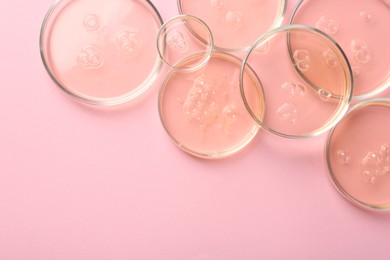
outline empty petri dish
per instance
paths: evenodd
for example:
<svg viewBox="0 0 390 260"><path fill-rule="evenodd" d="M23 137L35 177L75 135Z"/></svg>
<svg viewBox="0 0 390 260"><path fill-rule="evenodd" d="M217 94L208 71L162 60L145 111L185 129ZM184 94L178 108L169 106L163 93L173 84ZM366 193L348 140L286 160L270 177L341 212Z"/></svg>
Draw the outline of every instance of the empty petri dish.
<svg viewBox="0 0 390 260"><path fill-rule="evenodd" d="M390 20L390 2L387 0L346 0L342 1L336 0L301 0L296 7L291 18L290 23L297 24L303 24L318 28L329 35L336 40L343 49L349 59L352 68L354 79L354 100L366 99L378 94L390 86L390 32L389 28Z"/></svg>
<svg viewBox="0 0 390 260"><path fill-rule="evenodd" d="M183 72L171 69L161 87L159 97L159 113L164 128L177 145L189 154L203 158L222 158L238 152L251 142L258 132L259 127L246 110L240 94L239 80L241 60L229 54L221 52L214 52L205 66L199 70L188 72ZM261 86L255 73L249 67L245 70L246 80L246 91L251 95L248 101L254 109L254 113L261 119L264 109L263 94ZM191 64L205 54L196 53L181 61L179 65Z"/></svg>
<svg viewBox="0 0 390 260"><path fill-rule="evenodd" d="M215 48L219 50L230 52L235 51L241 51L246 49L260 36L267 31L280 25L283 21L286 9L286 0L244 0L240 1L232 0L178 0L178 6L180 14L189 14L200 18L209 26L213 34L215 43Z"/></svg>
<svg viewBox="0 0 390 260"><path fill-rule="evenodd" d="M193 16L187 15L181 15L168 20L160 29L158 35L157 46L160 57L166 64L178 70L196 70L206 64L209 59L214 48L214 44L212 34L207 25L201 20ZM202 53L203 55L199 56L199 60L193 60L194 64L184 63L180 63L181 60L195 53Z"/></svg>
<svg viewBox="0 0 390 260"><path fill-rule="evenodd" d="M41 56L47 71L60 88L73 97L88 104L105 106L121 104L136 98L148 89L156 79L162 64L155 46L156 37L162 22L161 18L157 11L149 1L133 0L86 0L82 1L68 0L61 0L55 2L48 12L43 24L40 39Z"/></svg>
<svg viewBox="0 0 390 260"><path fill-rule="evenodd" d="M390 209L390 120L390 99L376 99L372 100L368 100L354 106L345 117L329 134L326 147L327 164L331 178L335 186L341 194L351 201L366 208L385 210Z"/></svg>
<svg viewBox="0 0 390 260"><path fill-rule="evenodd" d="M253 108L247 100L251 94L245 92L245 73L240 76L242 98L248 110L257 123L266 130L283 137L292 138L305 138L322 134L336 124L348 110L352 94L352 77L349 64L343 52L335 42L325 34L313 28L300 25L282 27L272 30L259 38L249 50L242 64L242 72L249 65L259 77L264 91L265 105L265 114L263 119L259 118L252 112Z"/></svg>

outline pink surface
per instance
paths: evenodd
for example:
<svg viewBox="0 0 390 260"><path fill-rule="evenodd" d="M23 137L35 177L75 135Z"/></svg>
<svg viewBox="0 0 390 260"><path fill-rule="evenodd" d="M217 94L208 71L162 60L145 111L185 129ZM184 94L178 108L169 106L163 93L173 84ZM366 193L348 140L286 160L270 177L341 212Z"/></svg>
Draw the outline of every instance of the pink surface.
<svg viewBox="0 0 390 260"><path fill-rule="evenodd" d="M102 111L84 106L72 100L54 85L44 69L40 59L38 44L40 24L52 0L30 1L1 1L0 8L1 35L0 123L0 260L71 260L123 260L128 259L169 260L239 260L278 259L389 259L390 216L366 211L352 205L337 193L328 179L323 154L325 136L309 140L286 140L263 132L242 154L220 161L206 161L193 158L176 147L164 131L158 117L157 92L164 74L139 104L113 111ZM154 0L165 21L177 13L175 0ZM296 1L289 1L289 12ZM381 96L390 96L389 90Z"/></svg>

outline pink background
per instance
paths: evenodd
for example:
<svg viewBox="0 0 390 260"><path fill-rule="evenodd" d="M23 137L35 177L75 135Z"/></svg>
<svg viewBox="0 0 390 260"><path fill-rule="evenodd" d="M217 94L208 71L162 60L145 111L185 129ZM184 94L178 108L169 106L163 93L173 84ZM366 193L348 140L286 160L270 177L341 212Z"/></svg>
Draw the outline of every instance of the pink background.
<svg viewBox="0 0 390 260"><path fill-rule="evenodd" d="M390 259L390 216L362 210L343 199L336 191L328 179L323 154L325 136L307 140L286 140L263 132L245 151L229 159L214 161L199 160L184 153L174 145L160 124L157 107L157 92L164 73L140 103L114 111L103 111L87 107L75 102L57 88L46 73L40 59L38 43L41 22L53 0L27 1L16 0L0 2L1 42L0 81L0 260L7 260L80 260L131 260L135 259L160 260L247 260L270 259ZM153 0L165 21L177 13L176 0ZM290 10L296 1L289 1ZM390 96L389 90L383 96Z"/></svg>

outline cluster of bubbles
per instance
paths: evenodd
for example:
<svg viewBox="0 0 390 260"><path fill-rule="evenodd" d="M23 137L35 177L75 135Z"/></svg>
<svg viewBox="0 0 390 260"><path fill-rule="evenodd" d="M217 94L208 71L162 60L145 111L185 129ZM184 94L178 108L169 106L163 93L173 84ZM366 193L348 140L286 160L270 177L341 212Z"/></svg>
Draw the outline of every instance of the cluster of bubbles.
<svg viewBox="0 0 390 260"><path fill-rule="evenodd" d="M98 15L94 14L88 14L84 19L84 26L86 30L91 31L95 31L99 29L100 27L100 17Z"/></svg>
<svg viewBox="0 0 390 260"><path fill-rule="evenodd" d="M336 21L336 20L328 16L321 16L317 23L316 24L316 28L330 35L335 35L339 30L339 25Z"/></svg>
<svg viewBox="0 0 390 260"><path fill-rule="evenodd" d="M296 124L298 117L298 110L295 104L289 102L285 102L277 111L277 113L282 121L286 121L293 124Z"/></svg>
<svg viewBox="0 0 390 260"><path fill-rule="evenodd" d="M126 31L119 33L117 37L116 36L115 44L118 50L123 54L127 56L133 56L138 52L142 45L142 41L140 37L136 32L135 32Z"/></svg>
<svg viewBox="0 0 390 260"><path fill-rule="evenodd" d="M364 64L368 63L372 58L372 55L370 50L365 42L361 40L357 40L355 39L351 41L351 45L350 47L354 57L359 63Z"/></svg>
<svg viewBox="0 0 390 260"><path fill-rule="evenodd" d="M390 174L390 145L386 144L380 147L378 151L372 152L368 152L361 162L362 169L362 173L364 181L371 184L375 184L380 177Z"/></svg>
<svg viewBox="0 0 390 260"><path fill-rule="evenodd" d="M237 11L233 11L229 10L226 14L226 20L228 24L234 27L238 27L242 26L243 22L243 17L242 13Z"/></svg>
<svg viewBox="0 0 390 260"><path fill-rule="evenodd" d="M103 63L103 58L100 54L96 46L92 45L86 45L82 50L79 56L78 57L78 62L81 67L85 69L97 69L101 67Z"/></svg>
<svg viewBox="0 0 390 260"><path fill-rule="evenodd" d="M327 50L323 52L323 56L327 65L331 68L336 68L339 64L338 58L336 54L333 50L329 49L327 49Z"/></svg>
<svg viewBox="0 0 390 260"><path fill-rule="evenodd" d="M301 49L297 49L299 50L295 50L293 56L295 63L299 70L303 72L307 72L310 68L311 64L312 61L310 52L307 50Z"/></svg>
<svg viewBox="0 0 390 260"><path fill-rule="evenodd" d="M219 9L223 9L225 6L225 2L222 0L210 0L210 3L212 7Z"/></svg>
<svg viewBox="0 0 390 260"><path fill-rule="evenodd" d="M184 37L184 36L181 32L177 31L173 31L173 32L169 34L168 39L168 43L171 48L180 53L186 52L188 48L188 44Z"/></svg>

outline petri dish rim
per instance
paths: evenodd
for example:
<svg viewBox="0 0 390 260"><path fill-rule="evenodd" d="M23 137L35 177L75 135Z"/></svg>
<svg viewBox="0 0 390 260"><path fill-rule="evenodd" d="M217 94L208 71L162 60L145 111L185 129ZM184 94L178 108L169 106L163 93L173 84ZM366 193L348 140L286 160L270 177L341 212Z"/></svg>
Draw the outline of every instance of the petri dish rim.
<svg viewBox="0 0 390 260"><path fill-rule="evenodd" d="M368 99L378 95L387 89L390 88L390 76L382 85L365 94L364 94L357 96L353 96L352 99L354 101L359 101ZM299 0L293 9L289 20L288 23L289 25L293 25L293 21L299 9L302 5L303 3L309 1L307 0ZM315 28L313 28L319 31L321 31Z"/></svg>
<svg viewBox="0 0 390 260"><path fill-rule="evenodd" d="M275 28L278 28L283 22L286 16L288 0L276 0L283 3L283 5L281 8L280 15L275 17L274 23L270 26L269 30L271 30ZM226 48L221 46L215 45L214 44L214 49L223 52L231 53L248 51L251 47L251 45L246 46L241 48ZM180 14L184 14L184 12L182 6L182 2L185 0L177 0L177 4L178 8Z"/></svg>
<svg viewBox="0 0 390 260"><path fill-rule="evenodd" d="M174 69L178 71L187 72L195 71L201 68L208 62L211 57L215 47L214 42L213 35L208 25L204 21L197 17L191 15L183 14L174 17L170 19L161 26L158 32L157 39L157 48L160 59L167 65L172 69ZM200 62L196 66L188 68L180 68L176 65L182 63L182 61L187 59L187 56L178 61L174 64L170 64L164 57L165 49L161 51L160 45L160 41L161 41L160 37L163 37L165 42L166 35L164 32L166 31L166 27L172 23L176 22L178 20L184 20L188 19L192 19L200 24L205 28L209 35L210 41L208 43L195 32L192 29L188 24L184 24L192 34L196 38L201 42L207 46L209 46L209 49L205 51L206 57Z"/></svg>
<svg viewBox="0 0 390 260"><path fill-rule="evenodd" d="M252 45L244 57L242 62L239 80L240 84L240 92L246 108L252 117L259 125L262 128L268 132L284 138L293 139L306 139L322 135L333 127L345 116L352 101L353 87L353 79L351 67L347 57L343 50L335 40L328 35L317 29L309 26L293 24L279 27L269 31L258 38ZM252 111L245 95L243 84L243 74L242 72L248 64L247 63L250 56L254 49L261 43L271 37L275 34L286 31L290 31L291 30L306 30L320 35L331 42L340 53L346 66L344 70L344 74L348 82L346 83L349 85L348 90L347 97L343 106L332 119L319 129L313 131L309 133L300 135L292 135L279 132L269 127L256 117ZM290 59L292 60L290 49L288 45ZM266 106L266 97L264 97L265 108Z"/></svg>
<svg viewBox="0 0 390 260"><path fill-rule="evenodd" d="M70 90L60 82L50 68L50 67L45 49L45 35L48 24L51 16L55 10L61 3L66 1L66 6L62 7L64 8L75 0L55 0L49 8L45 15L40 29L39 42L39 49L42 62L46 70L50 77L57 86L63 91L71 97L81 102L91 105L104 107L115 106L123 104L133 100L139 97L151 87L156 80L163 67L162 61L157 57L155 64L151 72L150 78L145 81L138 86L135 90L123 95L116 97L107 99L105 98L95 98L84 97L76 92ZM145 0L146 5L150 7L158 21L160 26L164 23L161 15L158 10L153 4L150 0ZM138 0L130 0L133 1L140 1Z"/></svg>
<svg viewBox="0 0 390 260"><path fill-rule="evenodd" d="M353 204L362 208L375 211L381 211L385 212L390 211L390 202L384 206L376 205L371 205L356 198L349 194L342 186L337 180L333 170L331 161L330 154L331 143L336 129L338 125L337 125L331 129L328 134L327 139L325 143L325 153L324 151L326 166L328 171L327 175L335 189L339 192L342 196ZM390 98L377 98L375 99L369 99L356 104L352 106L346 115L368 106L379 104L380 105L386 105L390 108Z"/></svg>
<svg viewBox="0 0 390 260"><path fill-rule="evenodd" d="M178 71L173 68L171 68L168 72L164 80L161 85L158 95L158 110L160 121L165 131L174 143L178 147L185 152L195 157L202 159L212 160L217 159L224 159L236 154L241 151L251 143L256 136L257 136L261 129L260 125L254 124L254 125L250 134L249 138L246 138L246 140L238 145L233 149L224 152L212 154L196 151L178 141L176 137L172 134L167 125L164 119L165 117L163 111L163 98L167 83L175 73L187 73L182 71ZM222 56L224 55L238 62L238 67L241 60L237 57L230 53L218 51L214 51L210 58L218 55ZM262 85L260 80L257 75L249 65L248 67L251 73L255 78L258 83L259 89L262 95L264 99L264 93ZM261 110L261 119L265 114L265 102L263 99ZM185 62L193 56L199 55L199 53L195 53L185 59L183 59L179 62Z"/></svg>

